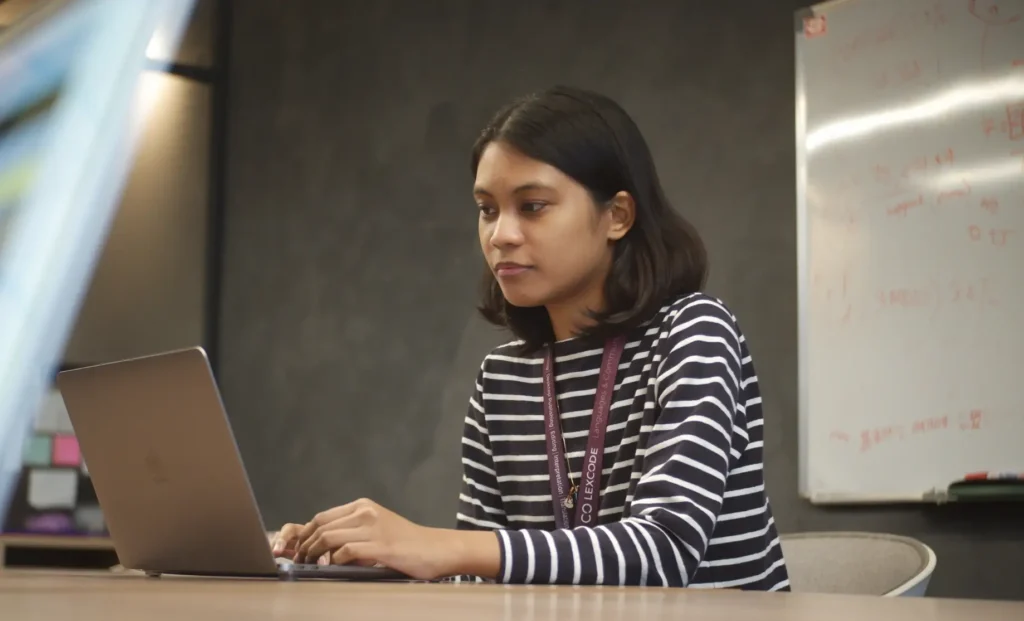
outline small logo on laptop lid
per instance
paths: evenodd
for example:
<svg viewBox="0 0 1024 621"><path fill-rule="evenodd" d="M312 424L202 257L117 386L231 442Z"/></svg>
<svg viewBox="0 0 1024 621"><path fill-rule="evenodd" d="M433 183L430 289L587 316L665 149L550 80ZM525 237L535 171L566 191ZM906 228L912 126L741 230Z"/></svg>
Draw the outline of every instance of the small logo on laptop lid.
<svg viewBox="0 0 1024 621"><path fill-rule="evenodd" d="M151 449L144 459L144 465L148 474L155 484L166 484L168 479L165 473L163 463L157 454Z"/></svg>

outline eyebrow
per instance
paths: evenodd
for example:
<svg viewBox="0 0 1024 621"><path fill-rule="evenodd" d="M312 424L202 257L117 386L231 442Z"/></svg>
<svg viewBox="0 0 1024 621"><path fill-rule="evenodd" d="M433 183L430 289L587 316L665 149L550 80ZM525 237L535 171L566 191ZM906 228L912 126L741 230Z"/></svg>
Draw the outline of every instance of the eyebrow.
<svg viewBox="0 0 1024 621"><path fill-rule="evenodd" d="M536 182L532 182L518 186L513 190L513 194L523 193L522 192L539 190L554 191L554 188L550 186ZM491 192L480 186L475 186L473 192L474 195L480 194L483 195L492 196Z"/></svg>

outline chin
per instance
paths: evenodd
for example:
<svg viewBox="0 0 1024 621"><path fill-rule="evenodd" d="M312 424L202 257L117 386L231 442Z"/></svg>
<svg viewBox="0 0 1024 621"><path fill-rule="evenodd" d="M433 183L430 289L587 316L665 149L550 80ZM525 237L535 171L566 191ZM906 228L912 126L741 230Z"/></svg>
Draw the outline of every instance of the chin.
<svg viewBox="0 0 1024 621"><path fill-rule="evenodd" d="M514 306L523 308L538 307L546 305L547 300L547 296L534 291L530 291L524 288L516 287L501 287L502 293L508 303Z"/></svg>

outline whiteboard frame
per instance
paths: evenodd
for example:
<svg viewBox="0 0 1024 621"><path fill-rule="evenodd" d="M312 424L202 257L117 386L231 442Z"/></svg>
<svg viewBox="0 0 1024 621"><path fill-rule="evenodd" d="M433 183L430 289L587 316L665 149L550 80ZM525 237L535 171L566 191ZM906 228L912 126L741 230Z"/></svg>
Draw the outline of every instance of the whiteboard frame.
<svg viewBox="0 0 1024 621"><path fill-rule="evenodd" d="M809 247L806 193L807 173L805 141L806 137L806 90L804 82L803 49L803 19L818 14L814 6L796 11L794 20L795 120L796 207L797 237L796 241L797 267L797 350L798 388L797 392L798 406L798 490L801 497L809 498L811 493L808 472L810 445L809 440L808 367L807 354L809 350L807 321L809 309Z"/></svg>

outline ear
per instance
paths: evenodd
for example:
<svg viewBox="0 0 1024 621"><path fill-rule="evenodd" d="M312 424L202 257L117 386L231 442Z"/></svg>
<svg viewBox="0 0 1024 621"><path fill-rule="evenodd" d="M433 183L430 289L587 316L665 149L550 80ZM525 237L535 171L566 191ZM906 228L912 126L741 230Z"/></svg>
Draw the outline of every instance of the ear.
<svg viewBox="0 0 1024 621"><path fill-rule="evenodd" d="M635 220L636 210L635 202L631 195L624 191L619 191L609 202L608 214L611 220L608 232L608 239L611 241L616 241L624 237L632 227Z"/></svg>

